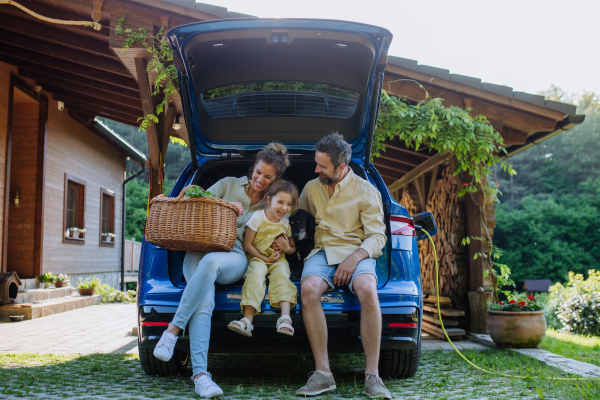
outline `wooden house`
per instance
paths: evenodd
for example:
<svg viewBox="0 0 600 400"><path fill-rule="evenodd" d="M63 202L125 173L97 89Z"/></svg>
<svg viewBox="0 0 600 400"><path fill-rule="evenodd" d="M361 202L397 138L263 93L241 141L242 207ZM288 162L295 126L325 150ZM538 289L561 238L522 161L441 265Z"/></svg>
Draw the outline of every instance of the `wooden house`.
<svg viewBox="0 0 600 400"><path fill-rule="evenodd" d="M21 189L23 200L32 196L52 197L54 202L46 208L36 208L35 217L29 225L33 231L33 275L49 270L59 273L58 267L68 260L73 272L82 264L84 253L86 262L100 264L95 257L116 255L118 249L105 249L98 242L92 249L90 235L99 235L100 188L114 190L122 182L122 162L109 144L90 134L90 121L99 116L135 126L139 118L152 109L153 76L145 71L150 55L142 46L123 49L123 38L115 34L114 29L122 17L126 28L144 28L152 32L202 20L249 17L220 7L199 3L192 0L18 0L26 7L46 17L77 21L98 21L101 30L43 22L10 5L0 5L0 77L0 118L8 116L10 74L31 85L30 94L35 94L37 88L48 102L47 140L37 142L38 159L48 160L35 170L47 172L35 175L36 186L47 190ZM475 332L481 330L483 313L468 311L487 299L490 283L484 279L484 265L482 258L474 259L473 255L483 250L488 243L474 240L466 248L460 244L465 235L483 237L484 230L493 235L495 220L493 208L479 205L476 196L455 197L457 190L468 177L451 175L453 160L452 154L439 154L408 149L399 142L387 143L387 151L374 162L395 197L412 212L432 210L440 228L436 240L440 259L442 295L450 298L454 307L467 311L461 324ZM541 96L514 91L509 87L482 82L476 78L451 73L447 70L419 64L413 60L390 56L383 85L390 94L415 102L423 100L425 93L414 81L418 81L432 97L442 97L445 104L471 108L474 115L484 114L506 141L509 156L582 123L585 116L576 115L575 106L546 100ZM84 171L89 171L90 177L81 177L86 183L86 242L84 246L66 245L60 231L66 227L59 201L72 175L74 184ZM160 160L164 159L171 134L189 142L185 128L173 132L171 128L177 114L183 115L181 98L177 96L169 108L147 131L152 196L160 193ZM433 260L428 245L421 245L422 277L426 294L433 294ZM93 166L69 166L66 161L75 159L73 142L82 153L87 143L92 155L84 157L96 166L102 162L107 173L100 174ZM16 189L11 182L9 191L0 186L6 216ZM0 146L7 146L5 122L0 127ZM67 248L81 248L68 256L59 253ZM57 110L58 101L64 102L65 111ZM0 159L2 169L11 161Z"/></svg>

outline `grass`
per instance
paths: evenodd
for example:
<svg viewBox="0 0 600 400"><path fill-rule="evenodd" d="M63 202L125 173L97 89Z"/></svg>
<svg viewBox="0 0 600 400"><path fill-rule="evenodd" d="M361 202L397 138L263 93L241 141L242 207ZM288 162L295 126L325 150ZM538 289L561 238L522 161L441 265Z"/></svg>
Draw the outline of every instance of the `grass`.
<svg viewBox="0 0 600 400"><path fill-rule="evenodd" d="M196 398L191 380L187 377L153 377L142 374L137 355L125 354L62 355L50 354L6 354L0 354L0 398L30 398L36 395L57 398L90 398L99 397L125 399L167 398L171 399ZM476 398L505 399L600 399L600 382L578 379L571 381L552 381L538 377L563 377L567 375L532 358L507 350L489 350L485 351L464 351L465 356L480 366L494 371L528 376L528 379L515 379L489 375L471 368L454 353L430 352L423 353L418 373L411 379L383 379L396 399L472 399ZM224 390L224 397L230 399L295 399L295 390L304 384L314 364L311 356L302 354L268 354L264 355L209 355L209 368L215 380ZM362 394L364 382L364 357L357 355L334 355L331 361L338 389L317 399L366 399Z"/></svg>
<svg viewBox="0 0 600 400"><path fill-rule="evenodd" d="M586 336L560 332L553 329L548 329L545 338L539 347L543 349L562 356L580 361L590 363L600 367L600 337L594 336Z"/></svg>

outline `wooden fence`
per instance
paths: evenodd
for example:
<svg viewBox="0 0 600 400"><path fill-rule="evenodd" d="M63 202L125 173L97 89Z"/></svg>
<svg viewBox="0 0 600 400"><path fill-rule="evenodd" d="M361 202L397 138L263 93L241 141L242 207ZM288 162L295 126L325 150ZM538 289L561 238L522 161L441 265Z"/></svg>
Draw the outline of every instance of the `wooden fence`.
<svg viewBox="0 0 600 400"><path fill-rule="evenodd" d="M124 263L126 272L137 272L139 268L140 257L141 251L141 242L136 242L134 238L130 240L125 239L125 254Z"/></svg>

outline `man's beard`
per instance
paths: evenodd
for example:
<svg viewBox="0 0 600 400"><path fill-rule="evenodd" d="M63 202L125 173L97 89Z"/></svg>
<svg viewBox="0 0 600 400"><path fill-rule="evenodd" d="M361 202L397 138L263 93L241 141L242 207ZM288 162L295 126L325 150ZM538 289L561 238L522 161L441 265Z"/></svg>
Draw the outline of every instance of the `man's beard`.
<svg viewBox="0 0 600 400"><path fill-rule="evenodd" d="M319 174L319 178L320 182L326 185L328 185L332 184L338 180L340 174L339 172L333 177L329 177L326 175L322 176L324 175Z"/></svg>

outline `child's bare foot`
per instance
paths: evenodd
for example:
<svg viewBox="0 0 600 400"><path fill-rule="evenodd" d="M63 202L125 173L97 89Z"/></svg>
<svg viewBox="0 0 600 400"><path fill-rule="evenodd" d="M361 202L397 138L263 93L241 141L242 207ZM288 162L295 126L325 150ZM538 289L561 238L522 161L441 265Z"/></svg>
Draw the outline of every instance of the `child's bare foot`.
<svg viewBox="0 0 600 400"><path fill-rule="evenodd" d="M286 335L293 336L294 332L294 328L292 326L292 321L290 316L286 314L283 314L277 321L277 326L276 324L277 332L281 333Z"/></svg>

